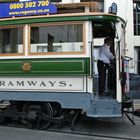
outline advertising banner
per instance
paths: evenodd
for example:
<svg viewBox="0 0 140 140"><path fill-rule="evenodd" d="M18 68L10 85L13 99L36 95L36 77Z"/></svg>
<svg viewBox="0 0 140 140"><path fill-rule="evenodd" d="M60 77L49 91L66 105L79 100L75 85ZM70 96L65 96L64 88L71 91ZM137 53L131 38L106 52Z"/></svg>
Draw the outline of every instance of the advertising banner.
<svg viewBox="0 0 140 140"><path fill-rule="evenodd" d="M17 2L8 3L4 3L0 4L0 18L13 17L17 17L26 16L35 15L52 14L57 12L57 7L55 5L51 4L49 0L42 0L44 1L37 0L33 0L33 1Z"/></svg>

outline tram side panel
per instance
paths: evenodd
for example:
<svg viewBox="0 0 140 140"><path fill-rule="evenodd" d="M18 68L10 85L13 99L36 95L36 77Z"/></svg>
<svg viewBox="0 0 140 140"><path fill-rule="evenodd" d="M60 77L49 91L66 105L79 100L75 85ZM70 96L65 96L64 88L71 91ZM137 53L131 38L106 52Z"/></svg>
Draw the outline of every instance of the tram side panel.
<svg viewBox="0 0 140 140"><path fill-rule="evenodd" d="M88 108L89 104L90 96L88 92L87 94L87 81L86 76L90 75L89 74L89 68L90 62L89 58L83 58L51 59L47 59L43 58L45 59L38 59L14 60L0 60L1 65L0 70L1 77L0 84L0 100L2 101L6 100L15 101L37 101L52 102L56 102L60 103L63 108Z"/></svg>

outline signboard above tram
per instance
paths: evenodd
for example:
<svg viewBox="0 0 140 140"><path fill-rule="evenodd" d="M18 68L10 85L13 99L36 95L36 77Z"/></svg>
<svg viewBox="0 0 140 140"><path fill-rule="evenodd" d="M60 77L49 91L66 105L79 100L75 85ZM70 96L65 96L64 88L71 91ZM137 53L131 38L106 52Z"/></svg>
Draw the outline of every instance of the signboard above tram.
<svg viewBox="0 0 140 140"><path fill-rule="evenodd" d="M13 17L29 16L30 15L37 15L52 14L57 12L57 7L49 2L51 1L49 0L31 0L33 1L18 2L4 3L0 4L0 18Z"/></svg>
<svg viewBox="0 0 140 140"><path fill-rule="evenodd" d="M13 2L18 2L22 0L0 0L0 3ZM27 0L23 0L21 1L25 1Z"/></svg>

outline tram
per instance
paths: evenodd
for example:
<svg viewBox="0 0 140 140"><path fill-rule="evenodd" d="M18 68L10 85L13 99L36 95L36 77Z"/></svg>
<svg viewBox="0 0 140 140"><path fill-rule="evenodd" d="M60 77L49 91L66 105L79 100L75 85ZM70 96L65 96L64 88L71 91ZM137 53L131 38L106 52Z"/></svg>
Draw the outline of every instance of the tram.
<svg viewBox="0 0 140 140"><path fill-rule="evenodd" d="M125 51L125 21L116 15L108 13L103 13L96 11L96 4L94 3L58 4L58 12L54 14L32 15L5 17L0 19L0 100L1 104L0 121L3 122L7 117L16 118L20 118L22 122L31 127L42 129L46 128L53 122L59 122L70 119L73 123L78 114L94 118L101 118L122 117L123 113L123 102L125 91L127 77L124 76L126 67L123 66L124 60L126 60ZM113 42L112 52L115 57L115 63L110 68L108 72L108 77L106 89L109 94L108 96L98 96L98 75L95 71L97 64L96 56L98 56L98 46L96 46L96 42L102 42L105 37L111 37Z"/></svg>

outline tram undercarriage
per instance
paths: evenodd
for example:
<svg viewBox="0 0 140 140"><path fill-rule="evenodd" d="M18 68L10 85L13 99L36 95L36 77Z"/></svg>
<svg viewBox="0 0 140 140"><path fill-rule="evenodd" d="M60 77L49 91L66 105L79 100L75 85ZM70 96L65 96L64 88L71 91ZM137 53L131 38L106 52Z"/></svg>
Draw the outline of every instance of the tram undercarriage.
<svg viewBox="0 0 140 140"><path fill-rule="evenodd" d="M73 127L74 123L75 123L76 119L80 119L81 116L86 117L99 119L98 118L118 117L122 117L122 114L125 114L132 123L135 124L134 120L128 114L130 113L137 116L140 116L140 111L138 110L134 111L133 108L133 104L132 100L128 100L125 102L123 102L123 107L122 109L122 104L118 103L114 100L114 101L103 98L99 100L95 98L96 99L91 99L91 95L90 94L86 94L85 96L84 94L86 100L82 101L78 101L78 96L77 99L78 104L75 103L77 102L73 102L73 109L68 101L67 105L63 106L58 103L54 102L24 101L2 101L0 107L1 107L0 118L0 123L4 123L7 119L10 120L20 120L20 122L30 128L35 129L45 129L49 127L52 123L57 123L59 124L66 123L72 127Z"/></svg>

